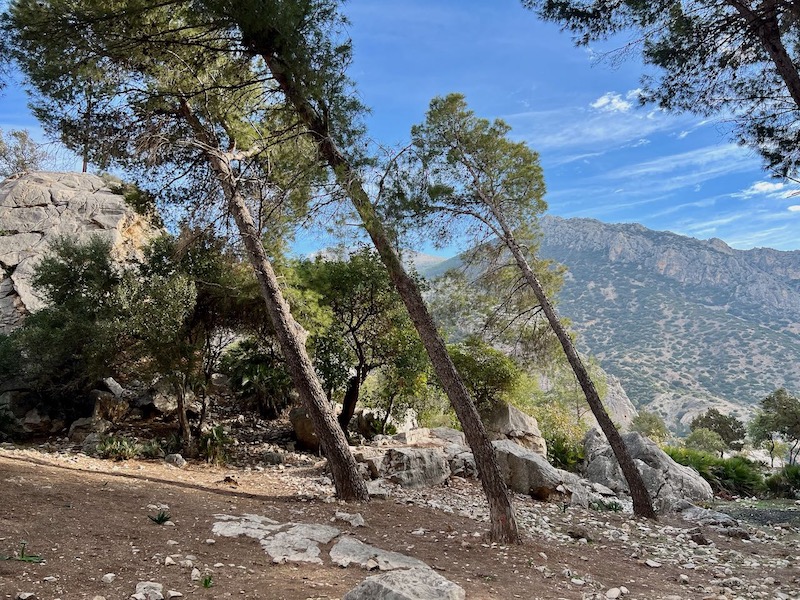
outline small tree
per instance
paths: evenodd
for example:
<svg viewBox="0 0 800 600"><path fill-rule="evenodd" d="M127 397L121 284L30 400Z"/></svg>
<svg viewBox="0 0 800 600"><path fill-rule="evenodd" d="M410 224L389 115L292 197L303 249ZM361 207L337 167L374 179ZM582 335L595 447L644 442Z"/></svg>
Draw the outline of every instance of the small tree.
<svg viewBox="0 0 800 600"><path fill-rule="evenodd" d="M645 436L658 443L663 442L669 436L669 432L662 417L656 413L645 411L640 411L632 421L632 430Z"/></svg>
<svg viewBox="0 0 800 600"><path fill-rule="evenodd" d="M760 404L761 409L751 424L750 430L754 443L761 443L766 444L771 456L776 448L776 438L782 439L788 446L788 463L794 465L800 452L800 399L789 394L784 388L780 388L763 399Z"/></svg>
<svg viewBox="0 0 800 600"><path fill-rule="evenodd" d="M716 408L710 408L704 413L694 418L691 422L690 427L692 431L699 429L706 429L715 432L723 440L725 447L735 450L739 450L743 447L746 430L744 424L733 416L721 414Z"/></svg>
<svg viewBox="0 0 800 600"><path fill-rule="evenodd" d="M17 173L41 170L48 158L48 154L42 147L31 138L28 130L11 130L6 136L0 129L0 177L7 177Z"/></svg>
<svg viewBox="0 0 800 600"><path fill-rule="evenodd" d="M475 400L478 410L483 414L491 412L492 408L503 401L520 381L522 373L512 359L475 336L463 342L449 346L448 350L456 367Z"/></svg>
<svg viewBox="0 0 800 600"><path fill-rule="evenodd" d="M713 454L720 453L720 457L728 446L716 431L701 427L698 427L693 429L689 435L684 439L684 444L687 448Z"/></svg>

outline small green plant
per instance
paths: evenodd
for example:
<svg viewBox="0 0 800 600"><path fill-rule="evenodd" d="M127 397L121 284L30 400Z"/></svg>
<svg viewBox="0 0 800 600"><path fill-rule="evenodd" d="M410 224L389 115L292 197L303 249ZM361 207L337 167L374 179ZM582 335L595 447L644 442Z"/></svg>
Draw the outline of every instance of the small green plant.
<svg viewBox="0 0 800 600"><path fill-rule="evenodd" d="M30 563L41 563L45 560L39 555L27 554L26 549L27 545L27 541L20 541L20 548L16 555L12 556L0 556L0 559L5 560L13 560Z"/></svg>
<svg viewBox="0 0 800 600"><path fill-rule="evenodd" d="M227 461L232 440L225 432L223 426L219 425L212 428L201 436L200 441L200 451L208 463L215 464L223 464Z"/></svg>
<svg viewBox="0 0 800 600"><path fill-rule="evenodd" d="M694 468L711 486L713 491L718 494L728 494L744 496L755 496L765 492L765 483L758 464L739 456L726 459L720 458L710 453L684 448L665 447L665 452L674 460L680 464Z"/></svg>
<svg viewBox="0 0 800 600"><path fill-rule="evenodd" d="M165 454L165 453L158 440L150 440L139 445L139 455L144 458L162 458Z"/></svg>
<svg viewBox="0 0 800 600"><path fill-rule="evenodd" d="M800 465L786 465L783 469L770 477L765 481L770 494L771 495L778 498L796 498L800 497Z"/></svg>
<svg viewBox="0 0 800 600"><path fill-rule="evenodd" d="M148 518L155 523L159 525L162 525L167 522L171 520L171 517L169 513L161 509L156 515L148 515Z"/></svg>
<svg viewBox="0 0 800 600"><path fill-rule="evenodd" d="M589 508L596 511L601 511L621 512L623 509L622 505L618 502L614 500L610 500L598 499L600 500L591 501L589 504Z"/></svg>
<svg viewBox="0 0 800 600"><path fill-rule="evenodd" d="M135 442L123 437L108 436L102 438L98 444L96 452L98 457L103 458L117 460L125 460L134 458L140 453L141 447Z"/></svg>
<svg viewBox="0 0 800 600"><path fill-rule="evenodd" d="M202 587L207 589L212 587L213 583L213 580L212 575L208 574L210 575L206 575L201 579L201 583Z"/></svg>

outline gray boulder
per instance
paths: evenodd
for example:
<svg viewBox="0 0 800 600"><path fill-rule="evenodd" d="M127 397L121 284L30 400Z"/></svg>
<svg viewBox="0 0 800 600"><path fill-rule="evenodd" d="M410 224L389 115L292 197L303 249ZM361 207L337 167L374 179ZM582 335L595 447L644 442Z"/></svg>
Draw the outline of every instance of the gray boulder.
<svg viewBox="0 0 800 600"><path fill-rule="evenodd" d="M368 578L344 596L343 600L465 600L466 595L461 587L438 574L428 568L416 568L412 569L392 571L373 576Z"/></svg>
<svg viewBox="0 0 800 600"><path fill-rule="evenodd" d="M128 403L124 400L110 391L96 390L92 390L89 394L89 398L94 402L93 417L96 419L100 419L108 421L112 423L120 423L126 416L130 408Z"/></svg>
<svg viewBox="0 0 800 600"><path fill-rule="evenodd" d="M75 443L83 443L89 434L94 433L102 434L109 430L112 426L111 422L101 419L96 419L92 417L88 417L75 420L70 426L68 433L69 439Z"/></svg>
<svg viewBox="0 0 800 600"><path fill-rule="evenodd" d="M555 468L542 456L509 440L492 441L501 474L510 489L521 494L526 494L543 501L567 500L574 505L587 506L589 497L587 491L579 478L574 474Z"/></svg>
<svg viewBox="0 0 800 600"><path fill-rule="evenodd" d="M22 431L26 433L42 435L57 432L64 428L65 424L61 419L53 418L36 407L28 411L25 415L22 421Z"/></svg>
<svg viewBox="0 0 800 600"><path fill-rule="evenodd" d="M315 452L319 450L320 444L319 439L316 435L312 421L304 407L294 407L289 414L289 418L299 445L304 448Z"/></svg>
<svg viewBox="0 0 800 600"><path fill-rule="evenodd" d="M499 403L483 419L489 437L493 440L501 440L508 439L543 456L547 455L546 443L540 432L537 420L513 406L505 403Z"/></svg>
<svg viewBox="0 0 800 600"><path fill-rule="evenodd" d="M364 543L354 538L348 537L341 537L330 550L330 557L333 563L345 568L353 564L358 565L363 568L368 568L370 560L378 564L376 568L382 571L388 571L398 569L421 568L428 568L425 563L417 559L396 552L384 550Z"/></svg>
<svg viewBox="0 0 800 600"><path fill-rule="evenodd" d="M704 501L712 499L713 493L709 484L695 471L674 461L652 441L636 432L624 433L622 438L636 465L651 496L655 509L662 512L672 510L680 500ZM600 432L593 428L587 435L584 442L585 454L585 477L591 481L602 484L618 494L628 494L629 490L612 450Z"/></svg>
<svg viewBox="0 0 800 600"><path fill-rule="evenodd" d="M403 447L399 448L390 448L385 454L381 470L387 479L404 487L413 488L419 488L439 485L445 481L451 474L446 455L440 448L414 448Z"/></svg>

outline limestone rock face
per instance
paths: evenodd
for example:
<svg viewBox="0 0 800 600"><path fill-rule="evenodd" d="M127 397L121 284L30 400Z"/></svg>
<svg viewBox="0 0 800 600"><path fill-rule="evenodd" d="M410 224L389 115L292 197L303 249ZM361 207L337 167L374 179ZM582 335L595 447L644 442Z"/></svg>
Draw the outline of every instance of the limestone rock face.
<svg viewBox="0 0 800 600"><path fill-rule="evenodd" d="M713 495L710 485L697 472L674 461L651 440L635 432L623 434L623 440L641 474L656 509L662 511L671 510L683 500L702 501L711 499ZM584 442L586 460L585 475L590 481L602 484L618 493L628 493L628 488L612 450L603 436L594 428L588 433Z"/></svg>
<svg viewBox="0 0 800 600"><path fill-rule="evenodd" d="M492 440L508 439L543 456L547 455L546 443L539 430L537 420L511 405L503 403L495 406L491 412L484 420L487 433Z"/></svg>
<svg viewBox="0 0 800 600"><path fill-rule="evenodd" d="M415 568L406 570L392 571L368 578L344 596L344 600L463 600L466 596L465 591L459 586L430 569Z"/></svg>
<svg viewBox="0 0 800 600"><path fill-rule="evenodd" d="M74 173L36 172L10 178L0 184L0 333L8 333L20 325L26 315L42 307L42 302L32 289L31 280L35 266L39 262L53 240L66 235L86 239L93 235L109 240L116 256L121 260L129 259L160 232L147 219L135 213L126 203L122 195L114 192L104 180L94 175Z"/></svg>

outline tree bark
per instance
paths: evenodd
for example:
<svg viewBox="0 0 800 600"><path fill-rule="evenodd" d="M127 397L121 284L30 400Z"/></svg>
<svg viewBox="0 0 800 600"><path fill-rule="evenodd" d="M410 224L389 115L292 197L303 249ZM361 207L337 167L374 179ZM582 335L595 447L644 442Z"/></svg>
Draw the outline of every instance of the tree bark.
<svg viewBox="0 0 800 600"><path fill-rule="evenodd" d="M359 398L361 381L361 371L357 369L357 373L349 379L343 399L343 407L338 419L341 428L344 433L345 437L349 440L348 428L349 424L352 419Z"/></svg>
<svg viewBox="0 0 800 600"><path fill-rule="evenodd" d="M492 212L503 230L503 241L511 252L526 281L533 291L562 347L583 391L591 410L607 439L621 468L629 488L633 502L634 514L651 519L656 518L651 499L640 474L617 429L607 413L591 378L575 348L554 307L547 297L543 287L523 254L503 216L496 211Z"/></svg>
<svg viewBox="0 0 800 600"><path fill-rule="evenodd" d="M266 301L269 314L295 387L311 419L330 466L337 494L342 500L368 501L369 497L365 482L361 477L345 436L329 408L325 394L305 349L305 332L292 316L280 289L278 280L267 257L252 218L241 194L234 190L230 192L228 202L230 211L236 222Z"/></svg>
<svg viewBox="0 0 800 600"><path fill-rule="evenodd" d="M520 539L515 514L507 488L500 474L493 447L473 402L451 359L414 279L408 275L390 241L389 235L376 213L364 188L360 177L332 139L326 119L316 112L280 56L276 55L276 40L271 38L262 30L257 30L243 40L251 49L263 58L288 101L295 109L300 118L313 135L320 155L333 171L339 184L348 194L410 315L431 360L438 378L462 425L466 439L473 453L480 478L489 505L491 540L504 543L519 543Z"/></svg>

